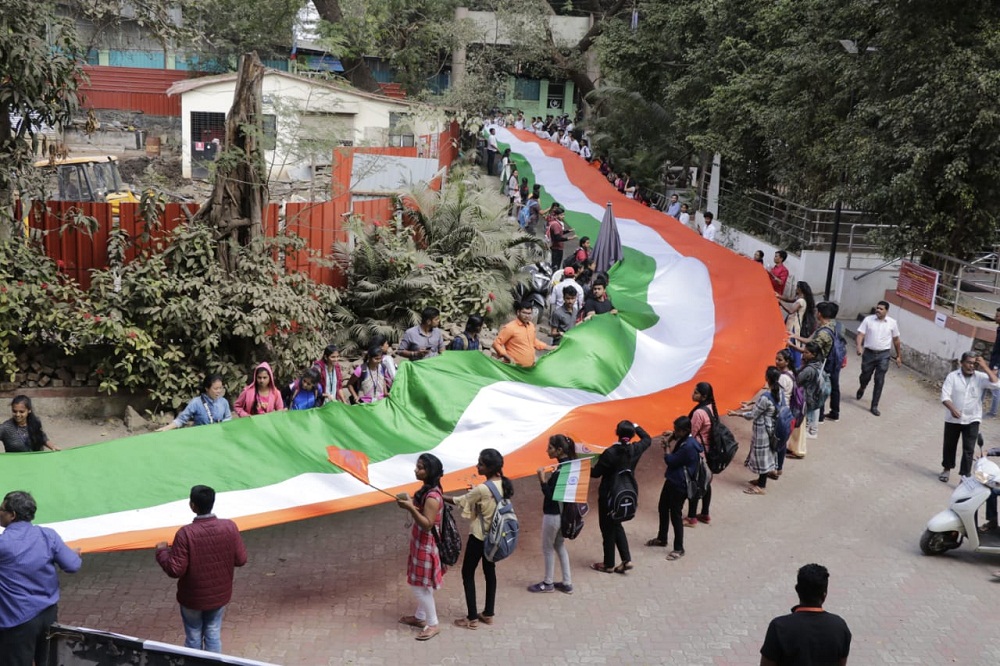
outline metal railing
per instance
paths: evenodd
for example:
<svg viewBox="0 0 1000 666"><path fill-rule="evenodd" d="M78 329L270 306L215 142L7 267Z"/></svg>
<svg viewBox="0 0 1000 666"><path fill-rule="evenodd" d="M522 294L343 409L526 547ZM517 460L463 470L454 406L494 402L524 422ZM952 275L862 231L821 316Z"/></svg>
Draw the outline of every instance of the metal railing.
<svg viewBox="0 0 1000 666"><path fill-rule="evenodd" d="M738 189L729 181L723 181L720 187L720 198L725 216L724 223L751 234L794 253L798 253L804 250L828 250L832 242L835 222L835 210L811 208L776 195L756 190L746 191ZM853 210L842 210L840 216L841 231L848 226L874 228L881 226L876 217L866 212ZM867 252L877 251L876 244L845 235L841 232L837 244L838 251L852 248L856 251Z"/></svg>
<svg viewBox="0 0 1000 666"><path fill-rule="evenodd" d="M939 272L939 278L935 301L938 306L949 310L953 315L962 310L990 320L1000 303L1000 268L996 267L995 259L991 267L989 259L979 264L929 250L921 250L912 255L911 260ZM938 261L929 262L928 258L934 258ZM985 255L976 261L984 260ZM920 260L913 258L919 256Z"/></svg>

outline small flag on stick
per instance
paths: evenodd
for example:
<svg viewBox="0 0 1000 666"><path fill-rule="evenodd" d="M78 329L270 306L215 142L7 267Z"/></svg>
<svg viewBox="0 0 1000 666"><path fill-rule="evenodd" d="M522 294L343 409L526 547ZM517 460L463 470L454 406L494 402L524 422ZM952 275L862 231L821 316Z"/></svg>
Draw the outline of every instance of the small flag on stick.
<svg viewBox="0 0 1000 666"><path fill-rule="evenodd" d="M581 503L586 503L589 486L591 463L591 458L584 458L564 462L559 465L559 473L553 493L553 500L558 502Z"/></svg>
<svg viewBox="0 0 1000 666"><path fill-rule="evenodd" d="M368 473L369 459L367 455L358 451L343 449L331 445L327 447L328 458L330 462L368 486L394 499L396 496L380 488L375 487L370 483Z"/></svg>
<svg viewBox="0 0 1000 666"><path fill-rule="evenodd" d="M368 456L362 452L345 449L341 449L335 446L328 446L327 449L329 461L367 485L370 485L368 472L369 460Z"/></svg>

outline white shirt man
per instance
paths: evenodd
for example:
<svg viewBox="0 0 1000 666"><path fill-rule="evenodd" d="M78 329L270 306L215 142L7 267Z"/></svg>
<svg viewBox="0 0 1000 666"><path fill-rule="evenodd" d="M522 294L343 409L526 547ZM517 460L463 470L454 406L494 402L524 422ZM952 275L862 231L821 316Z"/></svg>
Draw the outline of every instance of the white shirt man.
<svg viewBox="0 0 1000 666"><path fill-rule="evenodd" d="M706 212L704 215L704 227L701 233L704 239L715 242L716 232L716 225L714 225L714 215L710 212Z"/></svg>
<svg viewBox="0 0 1000 666"><path fill-rule="evenodd" d="M580 144L575 138L571 138L569 148L573 153L580 154Z"/></svg>
<svg viewBox="0 0 1000 666"><path fill-rule="evenodd" d="M553 286L550 296L550 302L554 308L561 308L564 302L563 291L566 286L572 285L577 293L577 310L583 306L584 300L584 292L581 286L575 280L575 271L573 267L568 267L562 270L563 275L561 280Z"/></svg>
<svg viewBox="0 0 1000 666"><path fill-rule="evenodd" d="M941 391L941 400L946 409L942 456L942 471L938 478L946 483L955 464L958 441L961 435L963 451L959 475L968 476L971 472L974 449L979 435L979 428L982 417L982 400L984 390L988 388L1000 388L1000 379L997 374L982 357L971 352L967 352L962 355L959 369L952 372L947 376Z"/></svg>
<svg viewBox="0 0 1000 666"><path fill-rule="evenodd" d="M859 379L859 388L856 394L858 401L862 398L868 383L874 372L874 387L870 412L876 416L880 415L878 407L892 348L895 347L897 367L902 367L901 346L897 321L887 315L889 304L881 300L876 307L876 314L867 316L859 327L856 339L856 350L858 355L862 356L861 373Z"/></svg>

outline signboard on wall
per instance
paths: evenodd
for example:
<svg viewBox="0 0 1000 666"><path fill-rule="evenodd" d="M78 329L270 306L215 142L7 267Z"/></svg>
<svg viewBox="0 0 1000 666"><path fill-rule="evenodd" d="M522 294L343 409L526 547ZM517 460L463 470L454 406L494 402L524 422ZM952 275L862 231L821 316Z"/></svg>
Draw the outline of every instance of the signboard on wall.
<svg viewBox="0 0 1000 666"><path fill-rule="evenodd" d="M939 272L915 263L907 261L903 261L900 268L899 277L896 290L897 294L901 297L933 310L939 278Z"/></svg>

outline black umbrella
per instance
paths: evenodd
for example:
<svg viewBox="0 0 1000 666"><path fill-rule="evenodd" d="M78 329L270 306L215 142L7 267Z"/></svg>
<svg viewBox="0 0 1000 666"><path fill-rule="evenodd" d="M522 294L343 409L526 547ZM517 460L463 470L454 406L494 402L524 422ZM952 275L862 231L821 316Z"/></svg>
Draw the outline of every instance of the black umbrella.
<svg viewBox="0 0 1000 666"><path fill-rule="evenodd" d="M623 257L621 240L616 221L612 209L612 205L609 200L601 224L597 240L593 251L592 258L597 272L606 272Z"/></svg>

